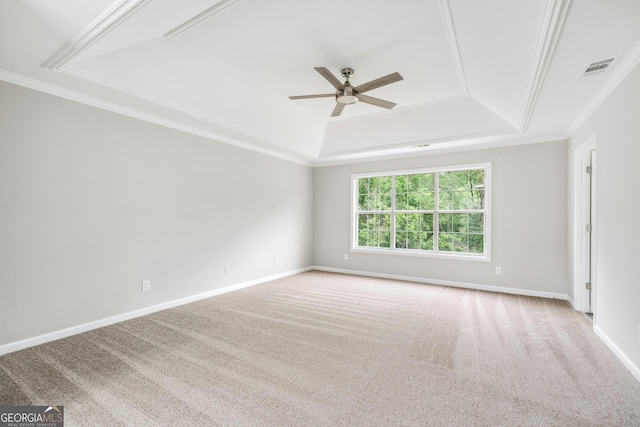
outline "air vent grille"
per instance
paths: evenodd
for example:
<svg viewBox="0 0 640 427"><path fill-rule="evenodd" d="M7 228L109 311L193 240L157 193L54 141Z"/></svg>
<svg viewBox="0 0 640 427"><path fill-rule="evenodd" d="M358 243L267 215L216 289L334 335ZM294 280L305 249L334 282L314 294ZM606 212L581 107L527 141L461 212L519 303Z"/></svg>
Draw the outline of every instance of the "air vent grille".
<svg viewBox="0 0 640 427"><path fill-rule="evenodd" d="M615 58L610 58L604 60L593 62L587 65L584 70L583 75L587 76L605 71L612 63Z"/></svg>

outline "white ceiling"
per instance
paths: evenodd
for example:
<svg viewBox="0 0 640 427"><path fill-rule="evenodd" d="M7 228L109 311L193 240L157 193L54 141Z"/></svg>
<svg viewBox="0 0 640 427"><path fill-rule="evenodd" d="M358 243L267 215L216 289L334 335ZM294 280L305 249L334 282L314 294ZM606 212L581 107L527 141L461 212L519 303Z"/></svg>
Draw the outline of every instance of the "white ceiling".
<svg viewBox="0 0 640 427"><path fill-rule="evenodd" d="M313 165L386 155L403 155L565 139L640 60L640 0L396 0L305 1L293 0L193 0L178 2L174 0L23 0L0 2L0 79L251 149ZM370 91L368 95L398 103L392 111L361 103L347 106L340 117L330 118L335 102L333 98L290 100L288 96L334 92L333 88L313 67L326 67L340 79L340 68L354 67L353 86L398 71L404 80ZM587 63L613 57L617 58L607 71L587 77L579 76Z"/></svg>

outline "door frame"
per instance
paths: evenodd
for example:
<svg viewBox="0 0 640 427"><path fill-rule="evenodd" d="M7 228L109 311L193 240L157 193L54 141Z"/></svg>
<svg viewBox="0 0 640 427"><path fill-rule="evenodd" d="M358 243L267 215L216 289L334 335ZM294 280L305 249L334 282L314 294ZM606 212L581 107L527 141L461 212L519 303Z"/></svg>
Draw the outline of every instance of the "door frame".
<svg viewBox="0 0 640 427"><path fill-rule="evenodd" d="M597 222L596 217L597 169L593 166L591 174L586 173L586 167L591 165L592 155L594 164L596 164L598 136L597 131L575 149L574 192L574 300L574 308L579 311L585 312L589 311L588 291L584 285L589 281L589 255L591 263L591 311L593 315L593 323L596 324L596 307L597 277L596 273L597 259ZM586 226L591 223L591 233L587 233Z"/></svg>

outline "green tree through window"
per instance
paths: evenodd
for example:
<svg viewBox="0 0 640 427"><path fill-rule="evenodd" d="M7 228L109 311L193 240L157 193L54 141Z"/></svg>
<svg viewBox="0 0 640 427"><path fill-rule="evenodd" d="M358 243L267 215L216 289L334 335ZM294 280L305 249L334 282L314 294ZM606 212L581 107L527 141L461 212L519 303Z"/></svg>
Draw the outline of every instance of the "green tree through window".
<svg viewBox="0 0 640 427"><path fill-rule="evenodd" d="M411 253L449 254L480 256L487 254L487 227L488 207L487 200L489 163L480 166L452 168L448 170L431 170L370 176L354 176L355 214L356 233L354 248L395 250Z"/></svg>
<svg viewBox="0 0 640 427"><path fill-rule="evenodd" d="M358 216L358 246L367 247L375 247L390 248L390 222L391 218L390 214L392 207L391 197L392 191L392 178L389 176L380 177L362 178L358 180L358 211L361 212Z"/></svg>

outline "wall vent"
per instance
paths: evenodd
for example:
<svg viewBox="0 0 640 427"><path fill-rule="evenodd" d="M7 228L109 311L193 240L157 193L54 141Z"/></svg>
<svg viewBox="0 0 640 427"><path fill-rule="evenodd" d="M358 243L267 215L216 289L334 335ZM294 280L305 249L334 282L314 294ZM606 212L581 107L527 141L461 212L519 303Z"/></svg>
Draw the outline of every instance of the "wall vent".
<svg viewBox="0 0 640 427"><path fill-rule="evenodd" d="M603 72L609 68L612 63L615 59L615 58L611 58L590 63L586 66L582 74L583 76L587 76L598 73Z"/></svg>

